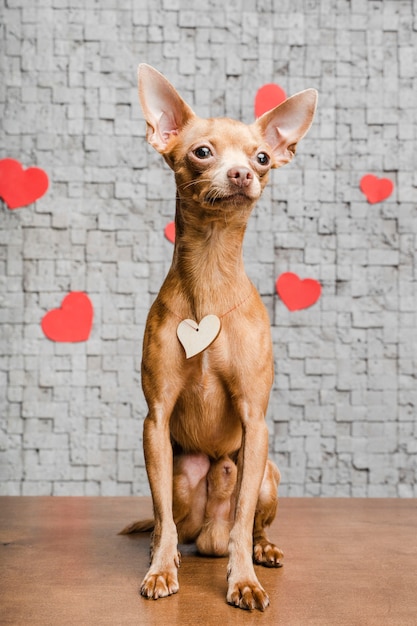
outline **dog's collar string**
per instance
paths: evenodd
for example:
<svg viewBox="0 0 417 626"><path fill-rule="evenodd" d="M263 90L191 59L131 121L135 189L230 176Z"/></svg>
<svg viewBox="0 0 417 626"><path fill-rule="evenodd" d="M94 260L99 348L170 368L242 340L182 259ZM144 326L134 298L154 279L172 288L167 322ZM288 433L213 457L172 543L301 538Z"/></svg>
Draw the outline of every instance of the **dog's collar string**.
<svg viewBox="0 0 417 626"><path fill-rule="evenodd" d="M220 319L222 319L245 303L251 296L252 294L252 290L244 299L240 301L231 308L221 315L217 316ZM162 301L162 304L169 312L180 320L184 320L184 318L176 313Z"/></svg>

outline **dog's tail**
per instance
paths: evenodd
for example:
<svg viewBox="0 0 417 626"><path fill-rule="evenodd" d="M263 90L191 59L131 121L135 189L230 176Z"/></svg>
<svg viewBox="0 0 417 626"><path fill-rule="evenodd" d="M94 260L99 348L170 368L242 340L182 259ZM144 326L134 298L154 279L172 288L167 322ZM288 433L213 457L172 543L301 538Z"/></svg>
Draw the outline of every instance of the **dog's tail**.
<svg viewBox="0 0 417 626"><path fill-rule="evenodd" d="M149 518L151 519L142 520L134 522L128 525L124 528L117 534L121 535L125 535L135 533L148 532L154 530L154 518Z"/></svg>

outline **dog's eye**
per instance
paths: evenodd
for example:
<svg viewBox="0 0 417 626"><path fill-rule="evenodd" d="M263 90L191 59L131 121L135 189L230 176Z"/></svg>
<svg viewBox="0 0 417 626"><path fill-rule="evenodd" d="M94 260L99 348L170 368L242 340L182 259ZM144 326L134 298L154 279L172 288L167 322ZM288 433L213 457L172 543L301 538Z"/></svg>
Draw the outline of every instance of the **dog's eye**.
<svg viewBox="0 0 417 626"><path fill-rule="evenodd" d="M257 160L259 164L264 165L264 166L269 164L269 157L266 153L262 152L261 152L257 154Z"/></svg>
<svg viewBox="0 0 417 626"><path fill-rule="evenodd" d="M212 154L211 150L206 146L201 146L194 150L194 154L197 158L202 159L206 159L213 155Z"/></svg>

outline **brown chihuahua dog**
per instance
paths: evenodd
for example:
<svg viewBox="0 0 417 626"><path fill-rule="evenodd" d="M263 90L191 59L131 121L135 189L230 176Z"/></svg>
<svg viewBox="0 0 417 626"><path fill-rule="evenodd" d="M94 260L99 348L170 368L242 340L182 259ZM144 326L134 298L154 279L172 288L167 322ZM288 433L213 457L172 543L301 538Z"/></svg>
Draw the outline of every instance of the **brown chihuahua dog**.
<svg viewBox="0 0 417 626"><path fill-rule="evenodd" d="M244 271L242 243L248 219L267 181L269 171L292 160L298 141L308 132L316 109L317 91L309 89L293 96L249 125L228 119L200 119L166 79L150 65L139 65L139 97L147 124L147 140L164 158L175 174L177 189L175 225L176 235L172 265L148 316L143 348L142 385L149 409L144 425L144 455L153 499L154 519L131 524L122 533L153 530L150 568L141 585L142 596L155 599L178 592L177 570L180 560L177 544L194 541L201 554L229 555L227 603L246 609L265 609L270 602L254 571L253 562L271 567L281 567L282 552L266 538L265 527L271 524L277 511L279 470L268 458L268 430L264 420L274 375L269 317L258 293Z"/></svg>

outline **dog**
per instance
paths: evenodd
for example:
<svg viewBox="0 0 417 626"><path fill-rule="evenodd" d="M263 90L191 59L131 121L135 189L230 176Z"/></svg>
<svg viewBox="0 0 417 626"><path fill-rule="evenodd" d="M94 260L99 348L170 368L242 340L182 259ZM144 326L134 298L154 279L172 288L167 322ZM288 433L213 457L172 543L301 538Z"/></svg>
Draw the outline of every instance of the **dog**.
<svg viewBox="0 0 417 626"><path fill-rule="evenodd" d="M154 518L126 526L122 533L152 530L151 565L140 587L143 597L156 599L176 593L179 589L177 572L180 562L178 543L195 542L200 554L228 557L226 602L244 609L265 609L270 602L254 571L254 563L280 568L284 553L267 539L266 530L276 516L280 471L268 458L268 431L265 418L273 376L273 359L269 317L258 292L245 273L241 249L247 221L266 184L270 170L291 161L298 142L312 126L318 95L313 88L296 94L249 125L226 118L200 119L164 76L147 64L140 64L138 72L139 98L147 125L147 140L162 156L174 172L176 183L175 245L171 267L148 316L143 343L142 385L149 411L144 423L143 441L145 461L153 502Z"/></svg>

